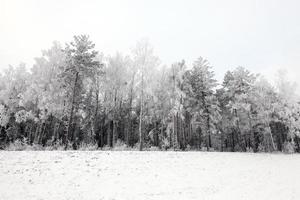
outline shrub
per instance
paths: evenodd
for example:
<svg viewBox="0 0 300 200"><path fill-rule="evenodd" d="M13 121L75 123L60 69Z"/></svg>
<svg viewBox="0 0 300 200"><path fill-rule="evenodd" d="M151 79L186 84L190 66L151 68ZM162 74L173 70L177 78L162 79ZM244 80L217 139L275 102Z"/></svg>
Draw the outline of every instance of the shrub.
<svg viewBox="0 0 300 200"><path fill-rule="evenodd" d="M254 152L252 148L251 147L247 147L246 150L246 152L253 153Z"/></svg>
<svg viewBox="0 0 300 200"><path fill-rule="evenodd" d="M26 150L29 151L33 151L44 150L44 148L40 145L34 144L32 145L28 144L27 140L26 138L22 140L18 139L11 143L9 143L9 144L5 149L5 150L12 151L22 151Z"/></svg>
<svg viewBox="0 0 300 200"><path fill-rule="evenodd" d="M187 145L185 149L187 151L188 151L192 150L191 146L188 144Z"/></svg>
<svg viewBox="0 0 300 200"><path fill-rule="evenodd" d="M113 149L113 150L117 151L121 151L128 150L129 149L126 144L122 141L121 140L117 140L117 141L114 146Z"/></svg>
<svg viewBox="0 0 300 200"><path fill-rule="evenodd" d="M97 144L93 144L81 143L78 148L78 150L83 151L94 151L98 149L98 148Z"/></svg>
<svg viewBox="0 0 300 200"><path fill-rule="evenodd" d="M101 150L106 151L108 151L112 149L110 146L106 145L102 147Z"/></svg>
<svg viewBox="0 0 300 200"><path fill-rule="evenodd" d="M6 148L6 150L11 151L20 151L25 150L25 149L24 145L22 141L18 139L19 140L15 140L14 142L9 143L9 144Z"/></svg>
<svg viewBox="0 0 300 200"><path fill-rule="evenodd" d="M260 143L257 150L259 152L266 152L266 148L265 148L264 144Z"/></svg>
<svg viewBox="0 0 300 200"><path fill-rule="evenodd" d="M169 147L170 149L170 143L167 137L166 137L162 139L161 144L162 149L167 150Z"/></svg>
<svg viewBox="0 0 300 200"><path fill-rule="evenodd" d="M290 154L295 152L295 145L293 141L291 142L285 142L283 145L283 152L285 153L289 153Z"/></svg>
<svg viewBox="0 0 300 200"><path fill-rule="evenodd" d="M56 142L52 143L52 140L48 140L46 145L45 150L49 151L58 150L56 151L61 151L65 150L65 146L62 141L63 140L57 140Z"/></svg>
<svg viewBox="0 0 300 200"><path fill-rule="evenodd" d="M155 146L152 146L146 149L149 151L160 151L159 147Z"/></svg>

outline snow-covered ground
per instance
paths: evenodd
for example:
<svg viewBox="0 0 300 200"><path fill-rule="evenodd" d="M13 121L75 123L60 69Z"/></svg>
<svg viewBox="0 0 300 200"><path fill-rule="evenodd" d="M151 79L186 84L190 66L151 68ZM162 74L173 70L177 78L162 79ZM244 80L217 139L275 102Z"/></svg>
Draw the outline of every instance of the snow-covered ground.
<svg viewBox="0 0 300 200"><path fill-rule="evenodd" d="M191 152L123 152L87 151L75 152L71 151L61 152L57 151L31 152L8 152L0 151L0 200L25 200L29 199L46 200L74 199L79 200L99 200L126 199L130 200L155 199L173 200L190 199L240 199L264 199L268 200L281 199L300 199L300 155L233 153Z"/></svg>

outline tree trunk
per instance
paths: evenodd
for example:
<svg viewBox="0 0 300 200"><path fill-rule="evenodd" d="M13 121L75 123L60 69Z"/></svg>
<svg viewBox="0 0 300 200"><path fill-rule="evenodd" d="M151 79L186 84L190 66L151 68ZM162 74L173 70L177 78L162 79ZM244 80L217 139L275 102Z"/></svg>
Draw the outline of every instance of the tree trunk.
<svg viewBox="0 0 300 200"><path fill-rule="evenodd" d="M30 123L29 136L28 135L29 143L30 144L32 144L32 139L33 141L32 136L32 129L33 125L34 124ZM3 126L3 128L4 128L4 127Z"/></svg>
<svg viewBox="0 0 300 200"><path fill-rule="evenodd" d="M99 89L97 86L96 93L96 105L95 112L93 118L93 125L92 123L93 129L92 129L93 131L93 135L95 136L97 131L98 134L97 118L98 117L99 103ZM98 87L98 84L97 85Z"/></svg>
<svg viewBox="0 0 300 200"><path fill-rule="evenodd" d="M232 152L236 151L235 150L235 143L234 139L235 141L234 134L235 130L232 130L231 136L232 138Z"/></svg>
<svg viewBox="0 0 300 200"><path fill-rule="evenodd" d="M173 114L173 135L172 133L173 137L173 149L175 150L177 147L177 129L176 120L176 116L177 115Z"/></svg>
<svg viewBox="0 0 300 200"><path fill-rule="evenodd" d="M212 145L211 138L210 125L210 121L209 112L207 108L207 125L208 139L208 151L210 147L211 149Z"/></svg>
<svg viewBox="0 0 300 200"><path fill-rule="evenodd" d="M250 132L250 137L254 138L254 131L253 130L251 116L249 110L248 113L249 124ZM249 145L248 149L250 147ZM252 147L251 147L252 149L254 148Z"/></svg>
<svg viewBox="0 0 300 200"><path fill-rule="evenodd" d="M202 90L201 94L202 92L202 103L205 110L206 116L206 146L208 151L210 149L212 145L211 146L211 141L210 126L210 113L208 107L208 105L207 105L205 100L206 96L206 95Z"/></svg>
<svg viewBox="0 0 300 200"><path fill-rule="evenodd" d="M111 143L111 122L109 122L108 125L107 134L108 132L107 137L107 144L110 148L112 146Z"/></svg>
<svg viewBox="0 0 300 200"><path fill-rule="evenodd" d="M182 137L183 139L182 134L182 125L181 121L182 121L180 116L178 115L177 119L178 121L177 125L178 123L178 137L177 135L178 139L179 147L181 150L183 148Z"/></svg>
<svg viewBox="0 0 300 200"><path fill-rule="evenodd" d="M135 71L132 75L132 79L130 87L129 108L129 123L128 134L126 136L126 142L128 146L130 145L131 147L132 143L131 145L131 140L133 132L132 115L132 111L133 97L133 93L135 78L136 73Z"/></svg>
<svg viewBox="0 0 300 200"><path fill-rule="evenodd" d="M182 126L181 124L183 136L183 148L185 149L187 145L186 142L187 141L186 138L186 125L184 120L181 120Z"/></svg>
<svg viewBox="0 0 300 200"><path fill-rule="evenodd" d="M129 147L131 144L131 135L133 134L132 131L133 133L132 126L132 109L133 93L133 86L132 86L130 94L129 107L129 116L128 131L126 137L126 143Z"/></svg>
<svg viewBox="0 0 300 200"><path fill-rule="evenodd" d="M118 123L114 120L113 121L112 137L112 147L116 147L115 146L117 139L117 127L116 123Z"/></svg>
<svg viewBox="0 0 300 200"><path fill-rule="evenodd" d="M105 120L105 113L101 121L101 126L99 132L100 136L99 134L98 143L98 147L102 148L104 145L104 134Z"/></svg>
<svg viewBox="0 0 300 200"><path fill-rule="evenodd" d="M224 138L224 134L222 130L221 130L220 134L221 132L221 145L220 143L221 148L221 152L225 151L224 150L223 148Z"/></svg>
<svg viewBox="0 0 300 200"><path fill-rule="evenodd" d="M39 122L38 121L37 125L34 136L34 143L38 143L38 140L40 131L41 123Z"/></svg>
<svg viewBox="0 0 300 200"><path fill-rule="evenodd" d="M114 89L114 104L113 117L113 121L111 122L113 122L112 126L113 124L112 131L112 147L114 147L116 142L117 137L116 136L116 127L115 123L116 125L117 111L117 89Z"/></svg>
<svg viewBox="0 0 300 200"><path fill-rule="evenodd" d="M157 147L158 145L158 132L157 123L158 125L157 121L154 122L153 137L153 145Z"/></svg>
<svg viewBox="0 0 300 200"><path fill-rule="evenodd" d="M44 122L43 124L42 122L41 129L40 131L39 131L37 143L40 144L41 144L42 138L44 134L46 125L46 122Z"/></svg>
<svg viewBox="0 0 300 200"><path fill-rule="evenodd" d="M273 149L274 152L276 150L273 138L272 132L270 130L270 136Z"/></svg>
<svg viewBox="0 0 300 200"><path fill-rule="evenodd" d="M139 126L139 150L142 151L143 149L143 140L142 125L143 109L143 74L142 76L142 82L141 97L140 113Z"/></svg>
<svg viewBox="0 0 300 200"><path fill-rule="evenodd" d="M190 121L189 120L189 124L188 133L189 131L188 135L188 139L189 143L190 143L192 136L193 132L192 131L192 125Z"/></svg>
<svg viewBox="0 0 300 200"><path fill-rule="evenodd" d="M68 137L73 135L73 115L75 104L75 97L76 87L79 75L79 72L76 72L74 83L72 98L71 110L68 124L68 128L67 132L66 139L65 149L67 149L68 141Z"/></svg>
<svg viewBox="0 0 300 200"><path fill-rule="evenodd" d="M161 149L161 140L159 140L164 138L164 118L163 116L161 123L161 131L158 143L159 148Z"/></svg>
<svg viewBox="0 0 300 200"><path fill-rule="evenodd" d="M198 138L199 136L198 143L198 149L201 149L201 145L202 141L201 139L202 131L202 130L199 126L198 131Z"/></svg>

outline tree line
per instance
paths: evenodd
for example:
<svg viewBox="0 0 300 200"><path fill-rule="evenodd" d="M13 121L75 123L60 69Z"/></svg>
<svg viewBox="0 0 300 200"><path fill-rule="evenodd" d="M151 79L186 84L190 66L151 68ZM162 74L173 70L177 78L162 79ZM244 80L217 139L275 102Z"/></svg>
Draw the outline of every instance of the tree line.
<svg viewBox="0 0 300 200"><path fill-rule="evenodd" d="M62 45L58 42L54 42L51 48L42 52L42 57L35 58L35 62L28 72L24 63L16 67L10 66L0 74L0 147L4 148L15 141L22 141L30 145L36 144L44 146L62 145L66 149L78 149L81 144L95 145L100 149L104 147L113 148L121 143L127 146L141 150L154 147L158 149L224 151L239 151L268 152L277 151L300 152L300 105L295 92L295 85L287 81L284 71L280 72L276 81L276 86L271 85L263 76L253 73L242 67L227 71L221 84L217 82L212 67L206 59L200 57L189 67L184 60L175 63L170 66L162 66L158 57L154 54L153 47L145 40L138 42L130 55L125 56L120 53L110 56L105 56L95 50L95 45L87 35L74 36L72 42Z"/></svg>

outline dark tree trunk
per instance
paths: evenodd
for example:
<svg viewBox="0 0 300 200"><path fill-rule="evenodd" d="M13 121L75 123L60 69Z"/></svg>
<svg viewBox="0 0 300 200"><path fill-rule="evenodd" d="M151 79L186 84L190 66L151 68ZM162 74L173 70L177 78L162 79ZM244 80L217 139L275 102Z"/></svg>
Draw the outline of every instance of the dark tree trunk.
<svg viewBox="0 0 300 200"><path fill-rule="evenodd" d="M107 135L107 145L110 147L112 147L111 134L111 120L108 124Z"/></svg>
<svg viewBox="0 0 300 200"><path fill-rule="evenodd" d="M202 138L202 130L199 126L198 131L198 149L201 149L201 145L202 141L201 136Z"/></svg>
<svg viewBox="0 0 300 200"><path fill-rule="evenodd" d="M102 123L101 127L100 134L98 141L98 147L102 148L104 145L104 134L105 120L105 113L102 119Z"/></svg>
<svg viewBox="0 0 300 200"><path fill-rule="evenodd" d="M113 123L112 126L113 124L112 133L112 147L116 147L115 146L117 139L117 123L114 119L112 122Z"/></svg>
<svg viewBox="0 0 300 200"><path fill-rule="evenodd" d="M144 138L142 130L142 125L143 119L142 121L143 115L143 94L144 96L143 91L143 83L144 85L143 81L144 83L143 77L143 73L142 75L142 82L141 93L140 112L139 127L139 150L142 151L143 149L143 142Z"/></svg>
<svg viewBox="0 0 300 200"><path fill-rule="evenodd" d="M223 144L224 142L224 134L222 130L220 131L221 135L221 142L220 146L221 148L221 152L225 151L224 150Z"/></svg>
<svg viewBox="0 0 300 200"><path fill-rule="evenodd" d="M67 149L68 141L68 137L73 135L74 130L73 129L73 115L75 104L76 88L79 75L79 72L76 72L75 77L73 89L72 95L72 99L71 110L68 124L68 128L67 132L66 139L65 149Z"/></svg>
<svg viewBox="0 0 300 200"><path fill-rule="evenodd" d="M234 152L235 150L235 139L234 134L235 130L232 130L231 135L232 144L232 148L231 151Z"/></svg>

